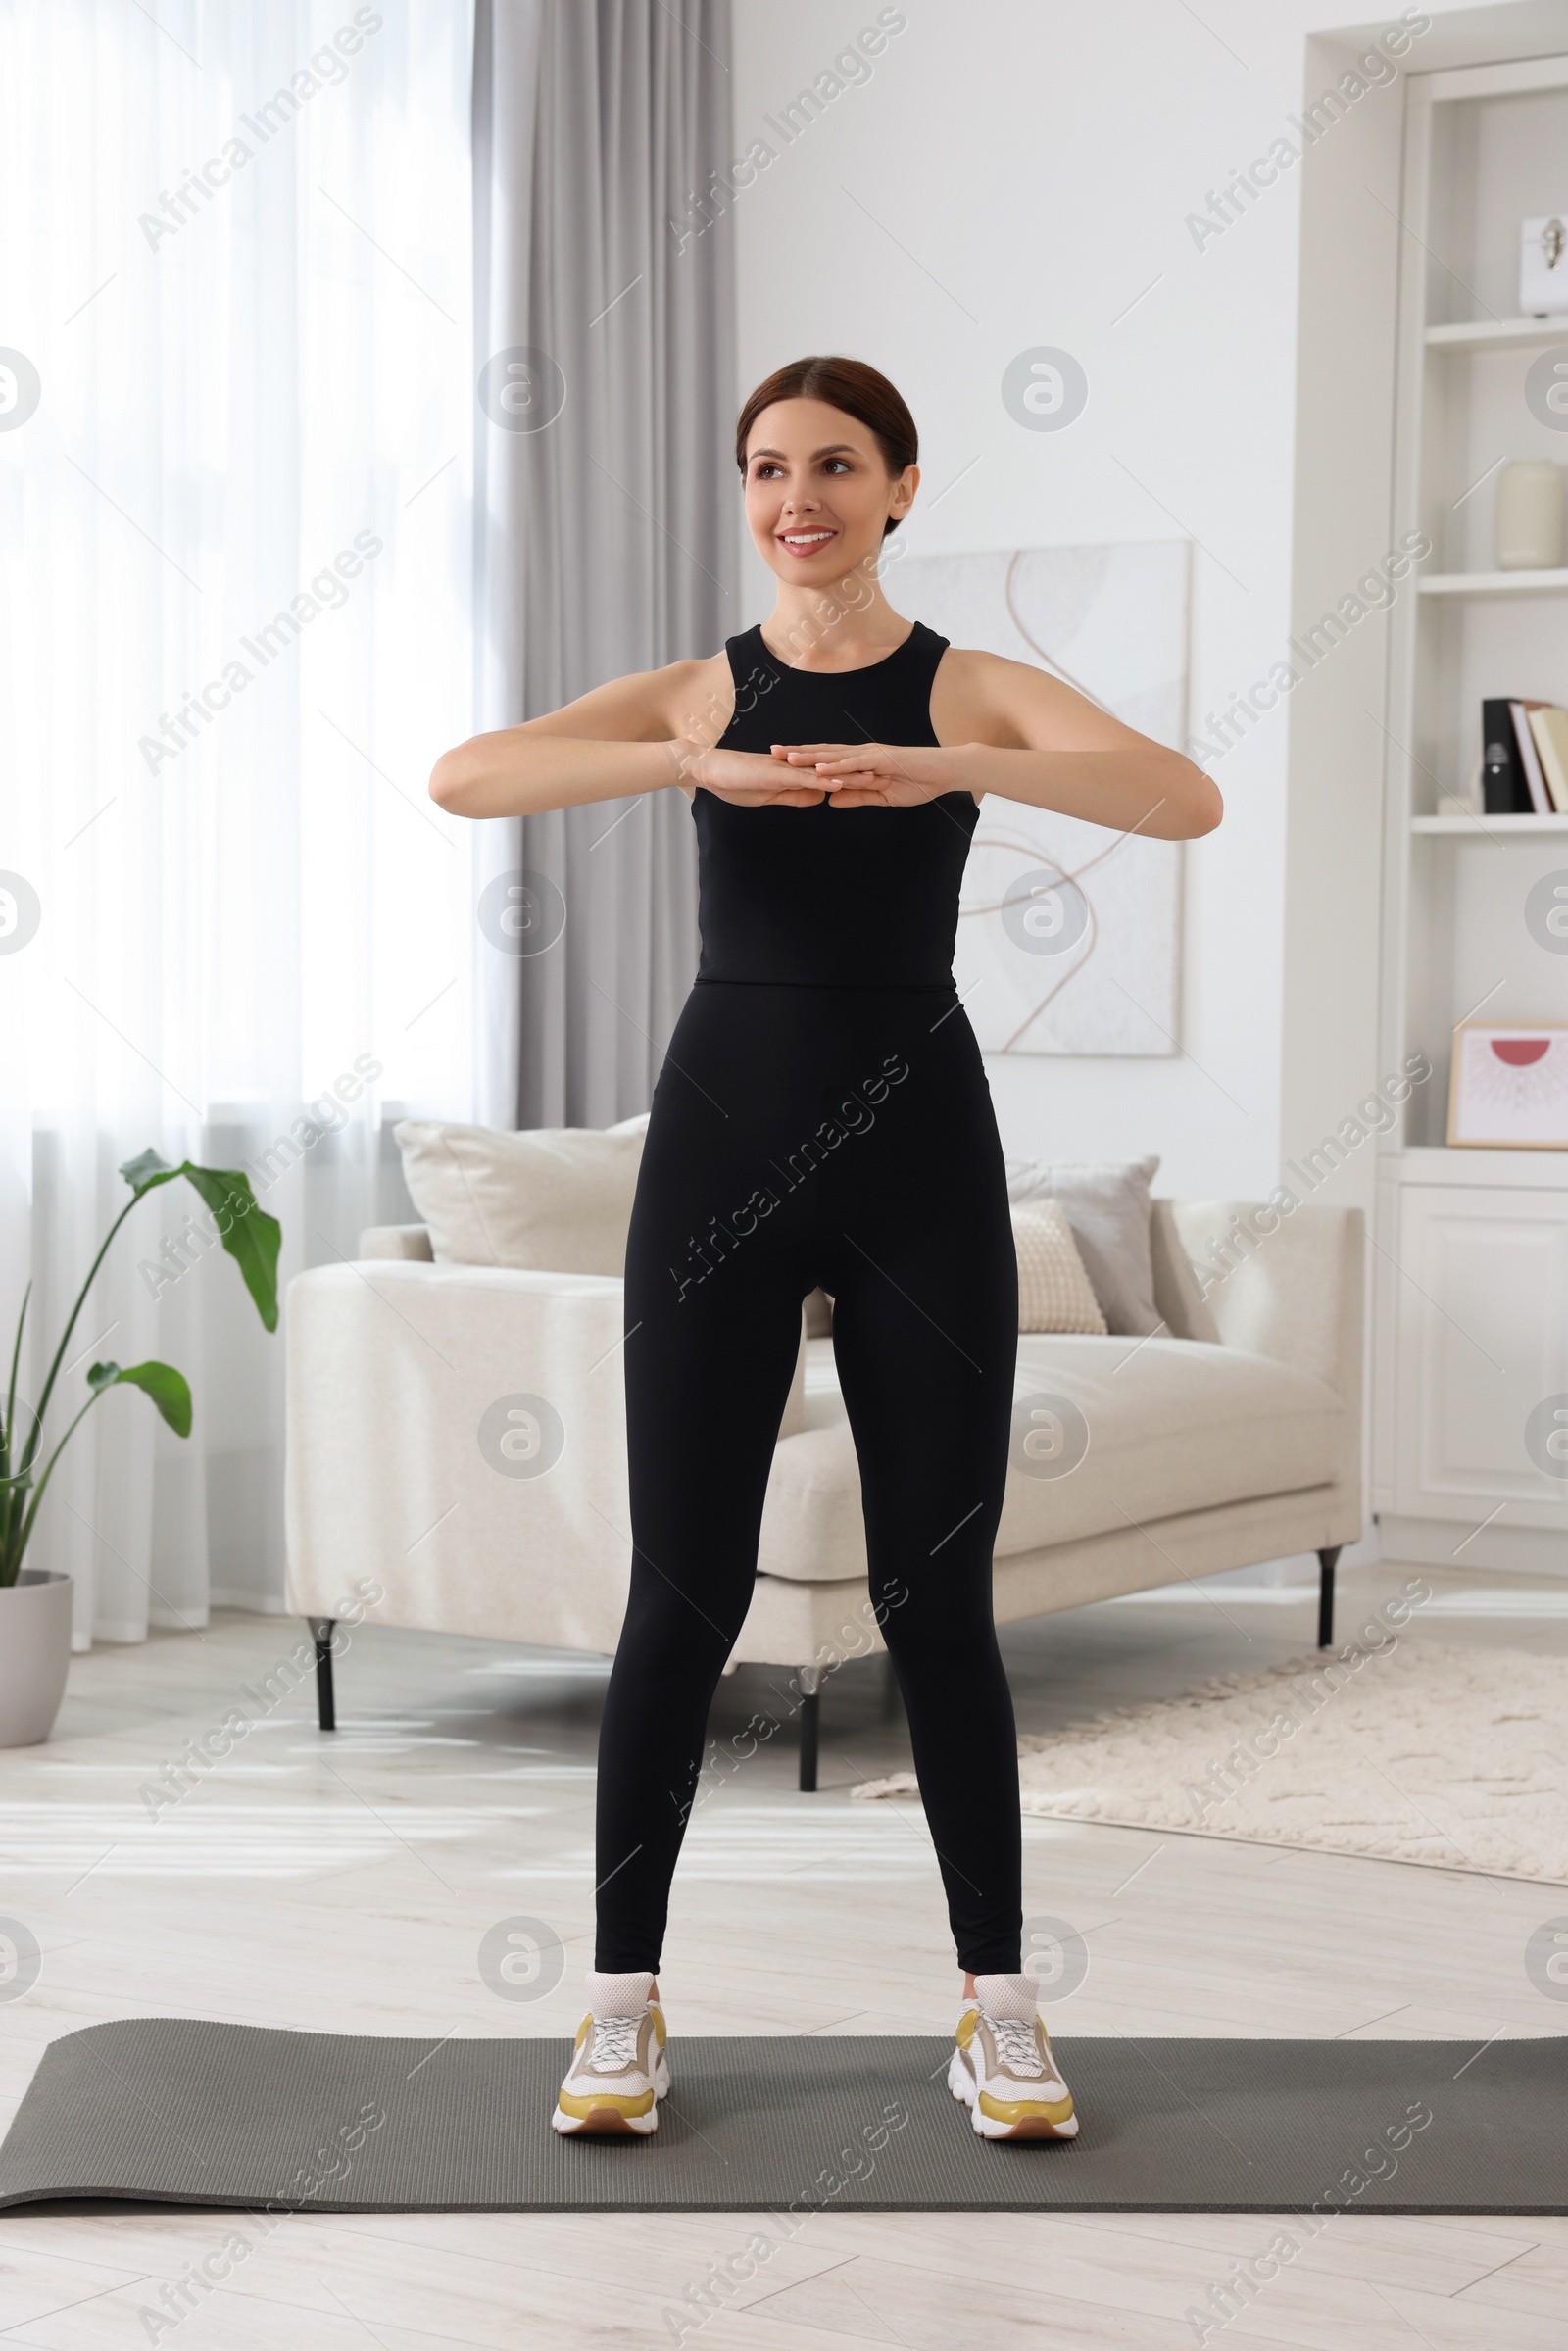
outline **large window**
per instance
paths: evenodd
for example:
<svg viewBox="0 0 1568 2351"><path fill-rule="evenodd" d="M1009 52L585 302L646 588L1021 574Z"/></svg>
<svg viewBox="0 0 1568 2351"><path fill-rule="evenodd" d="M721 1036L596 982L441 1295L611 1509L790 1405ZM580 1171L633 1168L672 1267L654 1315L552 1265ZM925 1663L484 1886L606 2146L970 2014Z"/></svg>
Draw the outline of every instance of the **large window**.
<svg viewBox="0 0 1568 2351"><path fill-rule="evenodd" d="M426 796L430 759L470 726L470 11L458 0L9 0L0 10L0 1332L7 1333L31 1261L40 1349L122 1192L115 1165L140 1149L284 1167L267 1200L285 1221L285 1273L347 1247L374 1211L382 1105L471 1115L472 835ZM162 1298L138 1271L173 1214L172 1191L145 1204L94 1304L122 1361L166 1352L195 1374L198 1431L183 1452L160 1439L160 1494L108 1475L118 1426L73 1448L42 1564L70 1565L100 1631L139 1631L153 1519L196 1482L216 1561L230 1557L235 1597L280 1590L277 1532L222 1531L275 1456L281 1346L226 1354L225 1265L213 1263Z"/></svg>

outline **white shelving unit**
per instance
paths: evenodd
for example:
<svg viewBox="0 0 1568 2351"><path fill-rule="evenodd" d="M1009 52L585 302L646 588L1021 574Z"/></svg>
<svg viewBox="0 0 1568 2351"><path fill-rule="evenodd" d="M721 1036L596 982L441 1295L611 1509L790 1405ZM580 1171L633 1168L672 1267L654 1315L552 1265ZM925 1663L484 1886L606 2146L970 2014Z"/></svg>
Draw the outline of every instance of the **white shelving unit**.
<svg viewBox="0 0 1568 2351"><path fill-rule="evenodd" d="M1568 838L1568 813L1550 815L1533 814L1418 815L1409 819L1412 834L1472 838L1477 836L1496 842L1526 834L1561 833Z"/></svg>
<svg viewBox="0 0 1568 2351"><path fill-rule="evenodd" d="M1391 612L1383 850L1382 1066L1391 1070L1418 1051L1434 1064L1379 1161L1373 1267L1373 1495L1388 1556L1568 1574L1568 1484L1542 1473L1525 1445L1525 1420L1541 1399L1568 1390L1568 1152L1466 1150L1446 1147L1450 1035L1462 1017L1517 1022L1568 1018L1568 959L1540 945L1523 917L1528 892L1545 874L1568 874L1568 816L1437 814L1441 794L1460 791L1479 756L1482 699L1514 695L1568 704L1568 569L1504 573L1494 568L1495 472L1507 458L1547 457L1568 470L1568 435L1544 423L1525 401L1524 380L1539 352L1568 345L1568 318L1517 317L1520 220L1568 206L1568 55L1410 76L1406 84L1400 307L1395 416L1394 534L1424 530L1434 548L1413 594Z"/></svg>
<svg viewBox="0 0 1568 2351"><path fill-rule="evenodd" d="M1556 317L1519 317L1429 325L1425 331L1425 343L1430 351L1463 355L1494 351L1548 348L1564 338L1568 325L1568 312Z"/></svg>
<svg viewBox="0 0 1568 2351"><path fill-rule="evenodd" d="M1568 592L1568 569L1545 570L1475 571L1430 574L1418 579L1418 592L1423 596L1446 596L1484 597L1559 595Z"/></svg>

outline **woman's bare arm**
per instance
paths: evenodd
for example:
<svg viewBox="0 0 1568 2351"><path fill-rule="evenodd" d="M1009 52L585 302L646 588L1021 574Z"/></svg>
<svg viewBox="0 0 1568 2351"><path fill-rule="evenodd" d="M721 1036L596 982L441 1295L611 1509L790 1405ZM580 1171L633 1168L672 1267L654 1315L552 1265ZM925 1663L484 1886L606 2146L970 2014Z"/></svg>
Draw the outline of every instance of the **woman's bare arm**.
<svg viewBox="0 0 1568 2351"><path fill-rule="evenodd" d="M965 780L978 798L986 791L1122 830L1138 829L1155 838L1197 838L1219 824L1224 807L1214 780L1182 754L1127 726L1061 680L1029 664L979 652L964 656L967 688L990 721L965 750Z"/></svg>
<svg viewBox="0 0 1568 2351"><path fill-rule="evenodd" d="M630 796L675 784L691 788L684 769L704 744L690 729L701 725L721 685L715 667L729 673L722 655L717 662L693 660L610 681L548 715L472 738L441 756L430 776L430 796L447 810L469 817L510 816ZM706 740L714 741L727 722L727 713Z"/></svg>
<svg viewBox="0 0 1568 2351"><path fill-rule="evenodd" d="M1035 667L986 653L954 649L943 657L931 694L931 717L942 748L821 744L778 752L780 760L836 782L835 806L904 805L947 791L968 791L979 801L987 792L1119 830L1165 838L1200 837L1220 823L1224 808L1214 780L1183 755L1123 724L1072 688Z"/></svg>

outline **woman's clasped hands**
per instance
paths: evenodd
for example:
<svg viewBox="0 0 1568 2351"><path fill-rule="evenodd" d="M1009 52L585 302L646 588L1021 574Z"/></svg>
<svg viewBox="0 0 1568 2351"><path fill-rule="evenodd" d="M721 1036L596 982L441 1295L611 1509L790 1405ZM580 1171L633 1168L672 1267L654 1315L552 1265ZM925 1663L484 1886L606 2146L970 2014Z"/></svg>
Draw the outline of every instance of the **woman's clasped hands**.
<svg viewBox="0 0 1568 2351"><path fill-rule="evenodd" d="M814 807L829 797L837 808L918 806L945 792L960 790L954 752L935 746L900 746L866 743L773 744L768 755L714 749L700 750L683 762L685 779L735 805Z"/></svg>

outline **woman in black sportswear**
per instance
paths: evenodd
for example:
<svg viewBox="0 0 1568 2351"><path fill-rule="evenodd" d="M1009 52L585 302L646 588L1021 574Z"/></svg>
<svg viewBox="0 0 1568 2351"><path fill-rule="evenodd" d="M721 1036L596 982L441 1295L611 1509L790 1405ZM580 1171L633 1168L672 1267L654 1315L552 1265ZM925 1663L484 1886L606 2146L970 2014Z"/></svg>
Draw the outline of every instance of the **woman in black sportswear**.
<svg viewBox="0 0 1568 2351"><path fill-rule="evenodd" d="M951 977L960 877L985 792L1167 839L1201 835L1220 820L1218 790L1190 760L1130 730L1043 670L949 643L891 610L876 573L881 541L909 512L919 480L913 420L893 385L860 362L813 357L776 371L744 405L736 446L752 538L779 583L771 615L713 656L616 680L545 717L470 741L438 761L430 791L445 808L476 817L529 812L678 785L691 800L699 846L701 963L657 1083L627 1244L624 1346L633 1555L629 1603L603 1712L598 1786L598 1933L589 2007L553 2120L558 2131L653 2132L669 2074L656 1983L670 1882L701 1767L710 1699L751 1601L763 1497L809 1291L832 1295L834 1354L860 1467L871 1596L898 1676L965 1986L949 2082L986 2137L1072 2136L1078 2126L1021 1966L1020 1826L1014 1721L992 1618L991 1568L1008 1449L1017 1320L1016 1269L1003 1159L981 1055Z"/></svg>

